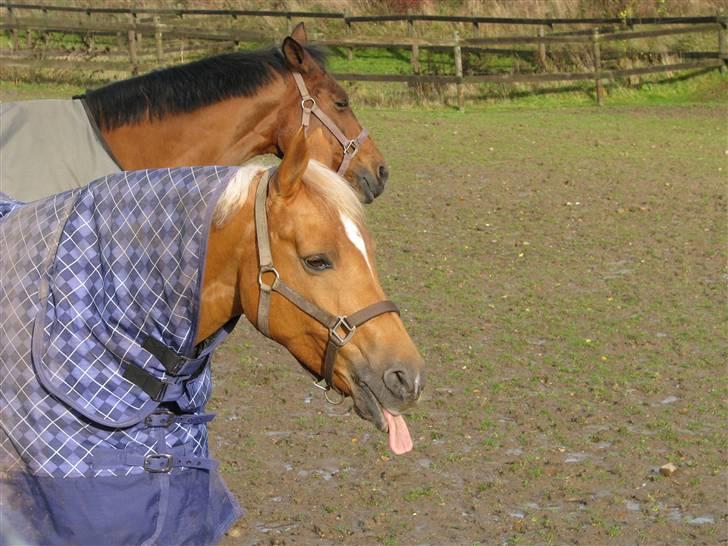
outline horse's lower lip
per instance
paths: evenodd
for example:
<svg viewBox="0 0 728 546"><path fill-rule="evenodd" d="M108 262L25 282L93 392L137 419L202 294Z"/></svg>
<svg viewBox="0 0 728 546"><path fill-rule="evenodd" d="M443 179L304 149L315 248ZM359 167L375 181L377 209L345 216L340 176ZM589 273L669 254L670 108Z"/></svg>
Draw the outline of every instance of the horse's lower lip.
<svg viewBox="0 0 728 546"><path fill-rule="evenodd" d="M364 383L359 383L356 388L352 388L352 396L354 403L355 410L363 419L371 421L377 428L383 432L388 432L388 426L383 413L383 407L370 388ZM361 408L359 404L362 402L366 404L366 408ZM363 409L367 410L366 415Z"/></svg>
<svg viewBox="0 0 728 546"><path fill-rule="evenodd" d="M362 178L359 185L363 197L362 201L366 204L372 203L374 199L374 195L369 186L368 182L366 178Z"/></svg>
<svg viewBox="0 0 728 546"><path fill-rule="evenodd" d="M367 204L372 202L378 194L375 190L375 185L372 181L369 175L365 171L365 173L357 175L357 179L360 192L362 196L362 201Z"/></svg>

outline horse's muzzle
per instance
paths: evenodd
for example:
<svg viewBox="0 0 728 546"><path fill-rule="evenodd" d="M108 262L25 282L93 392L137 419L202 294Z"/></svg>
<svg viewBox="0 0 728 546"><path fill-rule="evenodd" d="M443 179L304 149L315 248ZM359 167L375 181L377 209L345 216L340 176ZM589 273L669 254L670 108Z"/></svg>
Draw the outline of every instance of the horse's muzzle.
<svg viewBox="0 0 728 546"><path fill-rule="evenodd" d="M360 200L364 203L370 203L383 192L389 176L389 170L386 165L381 165L376 168L376 173L366 168L359 168L354 170L353 174L358 187L358 192Z"/></svg>

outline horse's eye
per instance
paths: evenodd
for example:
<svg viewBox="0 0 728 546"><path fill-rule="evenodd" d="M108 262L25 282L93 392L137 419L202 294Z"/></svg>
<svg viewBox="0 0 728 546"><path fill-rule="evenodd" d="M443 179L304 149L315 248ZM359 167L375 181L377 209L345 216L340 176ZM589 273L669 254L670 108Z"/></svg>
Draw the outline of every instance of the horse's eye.
<svg viewBox="0 0 728 546"><path fill-rule="evenodd" d="M308 269L315 272L320 272L333 267L331 261L324 255L314 255L303 258L303 262Z"/></svg>
<svg viewBox="0 0 728 546"><path fill-rule="evenodd" d="M339 99L341 100L336 100L335 103L336 107L341 108L348 108L349 104L348 99Z"/></svg>

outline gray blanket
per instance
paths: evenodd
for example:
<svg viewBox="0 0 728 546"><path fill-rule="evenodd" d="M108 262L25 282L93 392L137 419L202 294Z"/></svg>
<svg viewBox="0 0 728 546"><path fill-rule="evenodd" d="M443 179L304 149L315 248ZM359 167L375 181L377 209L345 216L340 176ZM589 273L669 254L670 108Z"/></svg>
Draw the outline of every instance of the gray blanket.
<svg viewBox="0 0 728 546"><path fill-rule="evenodd" d="M98 178L121 170L108 149L96 125L87 114L84 104L81 100L40 100L0 104L0 191L20 201L32 201L71 189L83 186Z"/></svg>

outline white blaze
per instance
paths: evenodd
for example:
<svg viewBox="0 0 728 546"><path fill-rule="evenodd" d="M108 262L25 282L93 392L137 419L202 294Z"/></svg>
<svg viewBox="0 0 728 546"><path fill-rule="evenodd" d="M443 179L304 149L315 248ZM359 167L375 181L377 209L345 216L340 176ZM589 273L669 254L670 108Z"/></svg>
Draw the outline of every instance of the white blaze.
<svg viewBox="0 0 728 546"><path fill-rule="evenodd" d="M351 218L344 214L340 215L347 236L357 249L360 251L371 271L371 264L369 260L365 242L357 225Z"/></svg>

